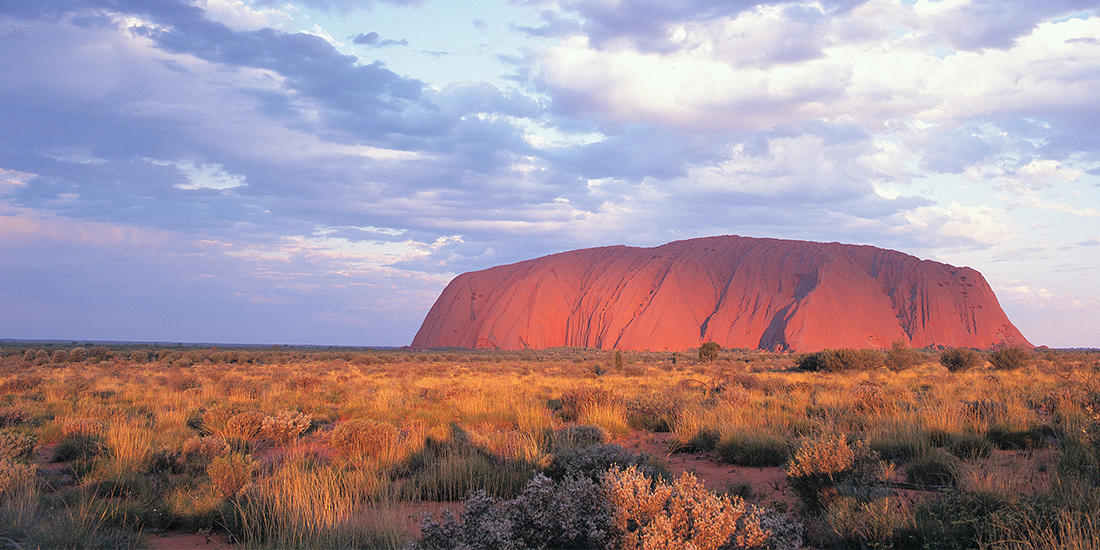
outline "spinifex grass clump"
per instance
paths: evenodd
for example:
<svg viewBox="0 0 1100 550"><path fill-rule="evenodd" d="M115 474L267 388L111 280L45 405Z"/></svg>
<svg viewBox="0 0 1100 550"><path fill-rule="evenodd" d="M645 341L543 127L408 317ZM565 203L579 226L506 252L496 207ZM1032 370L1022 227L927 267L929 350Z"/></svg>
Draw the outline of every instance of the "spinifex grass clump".
<svg viewBox="0 0 1100 550"><path fill-rule="evenodd" d="M463 499L480 489L493 496L506 498L516 495L535 473L535 466L521 461L508 460L495 456L482 447L472 444L464 433L456 431L449 440L441 441L429 439L421 450L410 457L407 468L413 473L403 491L410 497L428 501L455 501Z"/></svg>
<svg viewBox="0 0 1100 550"><path fill-rule="evenodd" d="M916 458L909 463L905 470L906 475L909 482L921 485L934 486L948 486L952 487L958 485L961 475L958 459L942 450L936 449L930 451L924 455Z"/></svg>
<svg viewBox="0 0 1100 550"><path fill-rule="evenodd" d="M784 438L768 433L740 432L722 438L716 447L719 459L728 463L751 467L780 466L786 462L790 453L788 441Z"/></svg>

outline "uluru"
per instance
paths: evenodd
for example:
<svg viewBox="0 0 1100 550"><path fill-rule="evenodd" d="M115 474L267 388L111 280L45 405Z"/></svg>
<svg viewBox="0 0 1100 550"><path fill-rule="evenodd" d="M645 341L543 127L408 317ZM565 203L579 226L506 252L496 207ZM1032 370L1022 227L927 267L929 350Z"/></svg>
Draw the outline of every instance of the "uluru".
<svg viewBox="0 0 1100 550"><path fill-rule="evenodd" d="M798 351L814 351L826 348L883 348L900 339L914 347L957 346L985 349L1013 345L1032 347L1002 310L991 288L979 272L968 267L957 267L871 246L731 236L717 236L678 241L651 248L613 246L576 250L462 274L449 283L428 313L412 344L413 348L452 347L517 349L565 346L628 350L685 350L713 340L724 347Z"/></svg>

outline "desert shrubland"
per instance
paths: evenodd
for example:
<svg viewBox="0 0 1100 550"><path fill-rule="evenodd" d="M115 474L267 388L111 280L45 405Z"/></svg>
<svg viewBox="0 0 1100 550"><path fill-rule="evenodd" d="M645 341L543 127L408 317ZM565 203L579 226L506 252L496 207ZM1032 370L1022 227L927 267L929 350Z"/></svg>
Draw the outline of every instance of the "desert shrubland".
<svg viewBox="0 0 1100 550"><path fill-rule="evenodd" d="M100 546L137 546L150 533L168 530L224 532L252 547L454 547L453 540L483 547L793 547L803 538L817 547L1050 548L1060 545L1095 548L1100 488L1100 354L1068 351L990 353L987 365L974 350L835 350L804 357L727 348L696 362L694 353L610 352L584 349L436 351L286 348L118 348L88 345L0 349L0 534L27 547L75 546L78 535ZM729 468L772 469L783 483L745 488L738 493L706 490L703 473L685 477L668 464L679 453L691 453ZM421 537L379 517L400 516L427 502L448 502L457 512L425 522ZM644 439L668 445L650 453L627 445Z"/></svg>

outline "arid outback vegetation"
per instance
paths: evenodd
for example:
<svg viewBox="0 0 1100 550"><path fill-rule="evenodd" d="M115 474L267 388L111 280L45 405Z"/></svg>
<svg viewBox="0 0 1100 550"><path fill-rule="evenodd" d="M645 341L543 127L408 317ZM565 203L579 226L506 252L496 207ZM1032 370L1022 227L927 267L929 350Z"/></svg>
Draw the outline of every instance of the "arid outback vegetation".
<svg viewBox="0 0 1100 550"><path fill-rule="evenodd" d="M166 532L199 534L246 548L794 548L1100 548L1100 353L1094 351L956 350L830 350L810 355L786 355L711 347L678 354L559 349L517 352L277 348L109 347L9 344L0 354L0 536L24 548L116 548L156 546Z"/></svg>

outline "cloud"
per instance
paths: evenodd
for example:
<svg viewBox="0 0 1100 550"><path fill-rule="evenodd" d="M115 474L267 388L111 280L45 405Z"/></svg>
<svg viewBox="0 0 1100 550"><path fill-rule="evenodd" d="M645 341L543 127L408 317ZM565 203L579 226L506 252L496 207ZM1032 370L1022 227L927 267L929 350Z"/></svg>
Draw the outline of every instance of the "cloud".
<svg viewBox="0 0 1100 550"><path fill-rule="evenodd" d="M944 38L954 47L960 50L975 50L989 48L1006 50L1012 47L1017 39L1028 34L1041 24L1062 16L1078 14L1083 11L1097 8L1100 4L1092 0L1031 1L1027 2L1005 3L994 0L982 0L935 2L931 0L918 0L914 6L914 11L927 17L936 33Z"/></svg>
<svg viewBox="0 0 1100 550"><path fill-rule="evenodd" d="M901 225L895 230L902 233L909 233L912 238L925 242L927 246L957 249L985 249L1008 242L1015 233L1014 228L1007 224L1004 215L996 209L986 206L964 206L954 201L947 206L927 206L918 208L900 215L908 225Z"/></svg>
<svg viewBox="0 0 1100 550"><path fill-rule="evenodd" d="M406 39L396 40L391 39L381 40L380 35L373 31L365 34L361 33L352 37L351 38L354 44L361 45L365 45L373 48L377 48L395 46L406 46L409 44Z"/></svg>
<svg viewBox="0 0 1100 550"><path fill-rule="evenodd" d="M120 338L166 334L179 322L178 339L221 340L209 319L237 328L233 339L405 344L432 301L452 274L580 247L614 244L651 245L713 233L864 243L987 265L1024 249L1033 276L1012 285L1064 297L1066 288L1045 280L1073 249L1092 245L1090 222L1100 209L1096 194L1100 119L1095 90L1100 89L1100 18L1061 18L1080 3L1004 7L1001 15L981 0L907 3L883 0L811 3L625 0L512 3L523 15L471 26L472 13L442 30L478 46L475 53L460 40L439 48L463 63L508 60L508 75L429 85L406 74L408 47L374 30L333 42L323 22L340 13L350 28L392 29L380 12L352 21L376 3L209 0L191 2L80 0L0 4L0 102L21 108L0 110L0 283L0 300L38 311L27 331L44 330L87 290L101 289L91 308L121 321ZM57 332L61 338L103 325L83 316ZM17 315L0 311L0 329L21 326ZM438 16L432 3L394 2ZM990 19L965 31L956 28L985 13Z"/></svg>
<svg viewBox="0 0 1100 550"><path fill-rule="evenodd" d="M371 10L376 2L398 6L418 6L423 4L426 0L295 0L295 3L309 8L327 12L333 12L341 14L347 14L359 10ZM255 4L263 6L275 6L286 5L285 0L254 0Z"/></svg>

